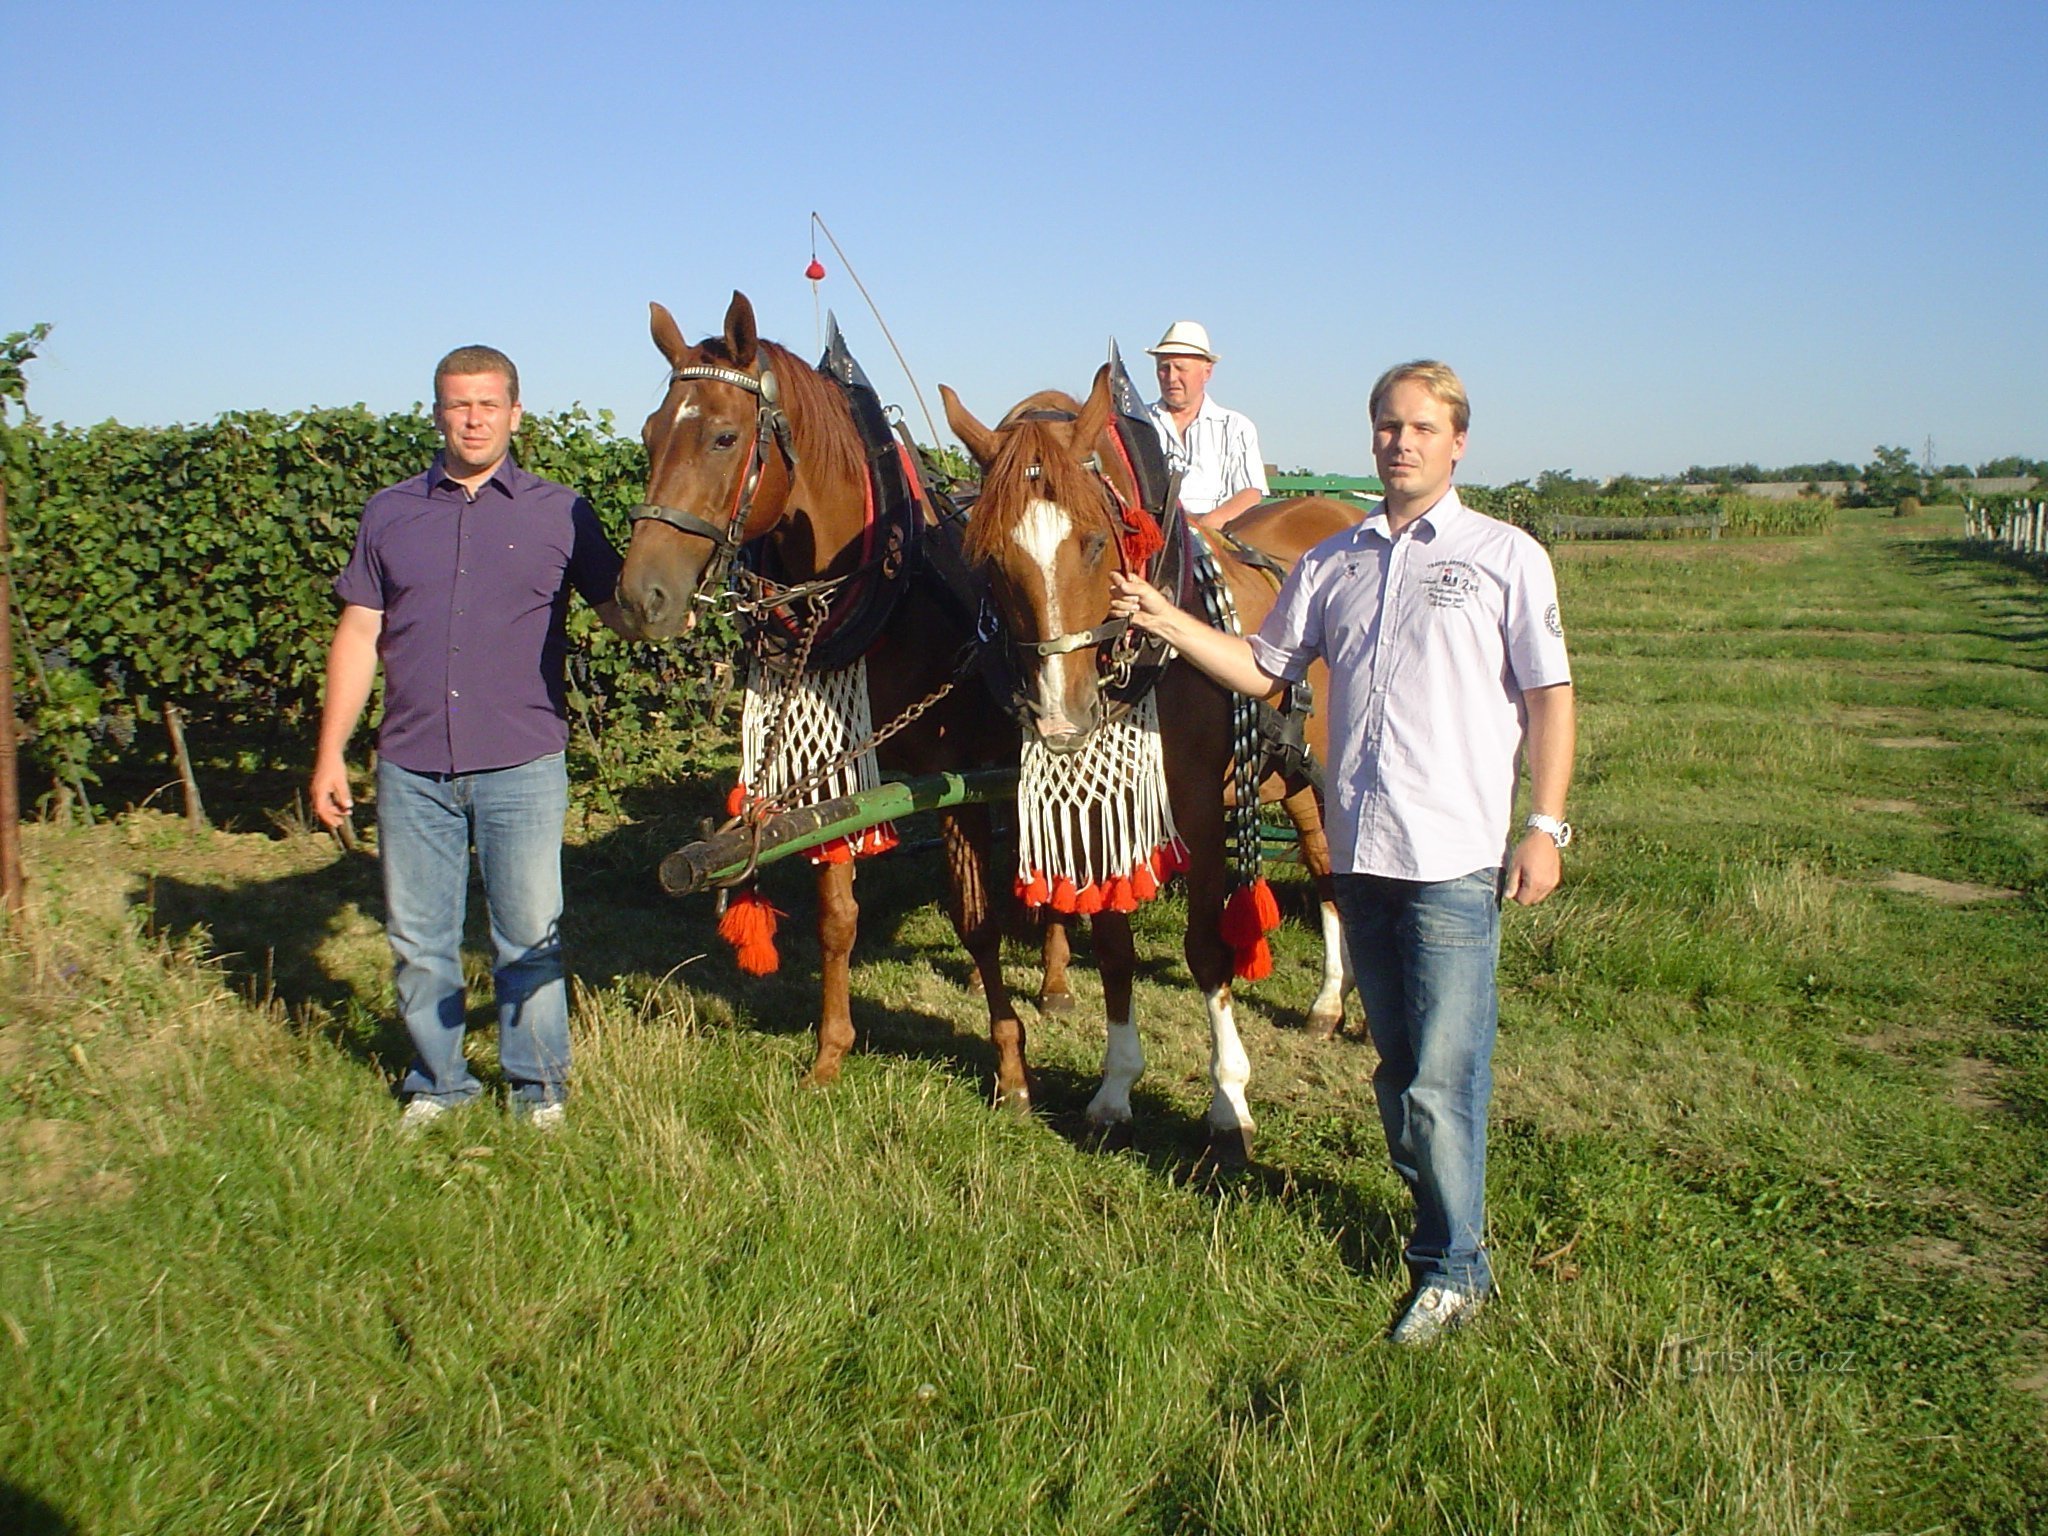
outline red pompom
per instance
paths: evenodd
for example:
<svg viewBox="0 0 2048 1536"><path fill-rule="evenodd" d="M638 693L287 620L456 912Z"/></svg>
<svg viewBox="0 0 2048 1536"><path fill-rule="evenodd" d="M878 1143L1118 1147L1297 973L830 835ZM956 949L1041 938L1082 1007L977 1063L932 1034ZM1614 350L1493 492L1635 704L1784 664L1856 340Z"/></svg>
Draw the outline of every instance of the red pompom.
<svg viewBox="0 0 2048 1536"><path fill-rule="evenodd" d="M852 863L854 856L852 847L846 838L840 837L813 848L808 855L813 865L834 865Z"/></svg>
<svg viewBox="0 0 2048 1536"><path fill-rule="evenodd" d="M1260 876L1252 883L1254 910L1262 932L1271 932L1277 930L1281 922L1281 916L1276 899L1267 880Z"/></svg>
<svg viewBox="0 0 2048 1536"><path fill-rule="evenodd" d="M1035 908L1047 905L1052 899L1051 887L1044 872L1033 870L1027 882L1020 877L1019 884L1019 896L1026 906Z"/></svg>
<svg viewBox="0 0 2048 1536"><path fill-rule="evenodd" d="M1077 891L1074 909L1080 915L1094 915L1102 910L1104 903L1104 891L1101 883L1092 881Z"/></svg>
<svg viewBox="0 0 2048 1536"><path fill-rule="evenodd" d="M1151 865L1147 862L1138 864L1133 868L1128 881L1132 895L1137 902L1149 901L1159 893L1160 885Z"/></svg>
<svg viewBox="0 0 2048 1536"><path fill-rule="evenodd" d="M804 275L810 280L815 282L823 279L826 275L826 270L822 263L814 257L806 267Z"/></svg>
<svg viewBox="0 0 2048 1536"><path fill-rule="evenodd" d="M745 784L736 782L726 797L725 806L728 817L736 817L740 815L747 797Z"/></svg>
<svg viewBox="0 0 2048 1536"><path fill-rule="evenodd" d="M1128 914L1136 910L1139 900L1135 893L1132 880L1124 876L1117 876L1109 882L1105 905L1111 911Z"/></svg>
<svg viewBox="0 0 2048 1536"><path fill-rule="evenodd" d="M1073 880L1066 876L1060 876L1054 882L1049 903L1058 912L1070 914L1076 910L1077 891Z"/></svg>
<svg viewBox="0 0 2048 1536"><path fill-rule="evenodd" d="M1155 556L1165 548L1165 540L1157 522L1142 506L1125 509L1124 519L1128 530L1121 538L1120 542L1127 566L1139 571L1146 570Z"/></svg>
<svg viewBox="0 0 2048 1536"><path fill-rule="evenodd" d="M1250 981L1262 980L1271 975L1273 964L1270 946L1261 937L1248 951L1236 951L1234 958L1234 971L1238 978Z"/></svg>
<svg viewBox="0 0 2048 1536"><path fill-rule="evenodd" d="M738 967L746 974L758 976L773 973L779 968L779 956L774 943L778 912L757 890L746 890L732 899L718 925L719 936L735 948Z"/></svg>
<svg viewBox="0 0 2048 1536"><path fill-rule="evenodd" d="M1264 931L1259 924L1255 900L1250 885L1241 885L1231 892L1225 904L1220 923L1221 936L1235 950L1242 953L1260 940Z"/></svg>

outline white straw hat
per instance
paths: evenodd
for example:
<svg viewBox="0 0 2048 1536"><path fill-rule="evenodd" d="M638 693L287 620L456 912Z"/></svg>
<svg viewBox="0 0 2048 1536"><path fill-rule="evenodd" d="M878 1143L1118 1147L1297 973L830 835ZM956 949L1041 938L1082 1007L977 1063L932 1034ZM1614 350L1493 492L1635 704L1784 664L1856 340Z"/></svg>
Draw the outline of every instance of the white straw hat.
<svg viewBox="0 0 2048 1536"><path fill-rule="evenodd" d="M1210 345L1208 333L1200 323L1188 320L1180 320L1172 323L1158 344L1148 349L1148 353L1156 357L1172 355L1198 356L1213 363L1219 360Z"/></svg>

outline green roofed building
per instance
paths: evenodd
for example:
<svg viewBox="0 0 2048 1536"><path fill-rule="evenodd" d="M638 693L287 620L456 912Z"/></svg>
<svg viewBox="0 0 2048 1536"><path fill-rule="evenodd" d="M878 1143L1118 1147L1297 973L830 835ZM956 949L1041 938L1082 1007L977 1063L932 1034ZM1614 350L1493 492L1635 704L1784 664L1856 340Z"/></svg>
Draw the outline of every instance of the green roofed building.
<svg viewBox="0 0 2048 1536"><path fill-rule="evenodd" d="M1267 476L1270 492L1274 498L1322 496L1377 504L1385 492L1382 483L1378 478L1327 474L1280 474L1268 467Z"/></svg>

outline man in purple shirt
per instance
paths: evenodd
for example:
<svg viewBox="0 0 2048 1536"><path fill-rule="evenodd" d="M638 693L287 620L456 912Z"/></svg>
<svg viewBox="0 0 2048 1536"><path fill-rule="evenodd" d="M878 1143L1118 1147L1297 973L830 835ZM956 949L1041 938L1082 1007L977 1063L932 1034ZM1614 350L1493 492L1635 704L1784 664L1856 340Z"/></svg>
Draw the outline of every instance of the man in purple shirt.
<svg viewBox="0 0 2048 1536"><path fill-rule="evenodd" d="M387 677L377 770L379 845L398 1005L416 1054L399 1088L408 1099L401 1128L414 1131L482 1091L464 1056L464 993L460 954L472 843L483 875L493 945L500 1056L513 1112L548 1130L562 1122L569 1066L568 1012L559 927L562 905L560 854L566 807L565 621L572 586L615 631L627 632L612 596L621 564L588 502L571 491L521 470L508 452L521 418L516 367L502 352L474 345L451 352L436 368L434 419L445 445L427 472L369 498L349 563L334 585L344 605L328 654L322 721L310 792L315 815L337 829L354 807L344 755L382 664Z"/></svg>

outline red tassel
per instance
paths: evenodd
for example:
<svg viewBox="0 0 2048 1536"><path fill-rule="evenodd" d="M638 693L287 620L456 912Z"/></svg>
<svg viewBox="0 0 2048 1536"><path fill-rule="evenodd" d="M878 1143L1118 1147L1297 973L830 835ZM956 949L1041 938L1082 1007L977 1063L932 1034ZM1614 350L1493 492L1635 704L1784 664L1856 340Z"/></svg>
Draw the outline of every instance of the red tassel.
<svg viewBox="0 0 2048 1536"><path fill-rule="evenodd" d="M1105 904L1110 911L1127 914L1136 910L1139 900L1135 893L1132 880L1123 876L1119 876L1110 881Z"/></svg>
<svg viewBox="0 0 2048 1536"><path fill-rule="evenodd" d="M743 783L735 783L726 798L725 806L728 818L740 816L747 797L746 789Z"/></svg>
<svg viewBox="0 0 2048 1536"><path fill-rule="evenodd" d="M1077 891L1073 880L1066 876L1060 876L1054 882L1051 894L1050 903L1056 911L1071 914L1076 910Z"/></svg>
<svg viewBox="0 0 2048 1536"><path fill-rule="evenodd" d="M1133 569L1141 571L1146 569L1151 561L1165 546L1164 537L1155 519L1143 508L1130 508L1125 512L1125 521L1129 530L1120 540L1127 565Z"/></svg>
<svg viewBox="0 0 2048 1536"><path fill-rule="evenodd" d="M1048 905L1052 899L1052 890L1047 878L1042 871L1033 870L1027 882L1020 879L1020 895L1025 905L1033 908Z"/></svg>
<svg viewBox="0 0 2048 1536"><path fill-rule="evenodd" d="M1234 958L1234 971L1239 978L1250 981L1262 980L1271 975L1273 967L1271 950L1266 940L1262 937L1247 951L1236 951Z"/></svg>
<svg viewBox="0 0 2048 1536"><path fill-rule="evenodd" d="M1264 930L1260 926L1252 889L1249 885L1241 885L1231 892L1226 902L1220 923L1221 936L1241 955L1261 939Z"/></svg>
<svg viewBox="0 0 2048 1536"><path fill-rule="evenodd" d="M833 865L851 863L854 855L847 838L841 837L812 849L808 855L814 865Z"/></svg>
<svg viewBox="0 0 2048 1536"><path fill-rule="evenodd" d="M1081 915L1094 915L1102 910L1104 903L1104 893L1101 883L1092 881L1077 891L1074 908L1075 912Z"/></svg>
<svg viewBox="0 0 2048 1536"><path fill-rule="evenodd" d="M1159 892L1160 884L1149 861L1135 865L1129 877L1130 891L1137 902L1151 901Z"/></svg>
<svg viewBox="0 0 2048 1536"><path fill-rule="evenodd" d="M778 912L757 890L747 890L733 898L718 925L719 936L735 948L738 967L746 974L758 976L770 974L779 969L779 956L774 943Z"/></svg>
<svg viewBox="0 0 2048 1536"><path fill-rule="evenodd" d="M1253 882L1252 889L1255 914L1263 933L1277 930L1281 923L1281 916L1276 899L1267 880L1261 876Z"/></svg>

